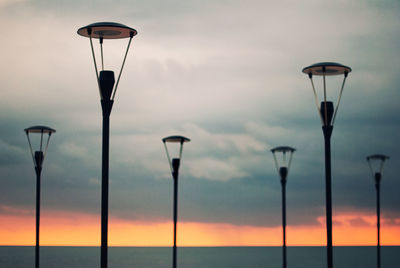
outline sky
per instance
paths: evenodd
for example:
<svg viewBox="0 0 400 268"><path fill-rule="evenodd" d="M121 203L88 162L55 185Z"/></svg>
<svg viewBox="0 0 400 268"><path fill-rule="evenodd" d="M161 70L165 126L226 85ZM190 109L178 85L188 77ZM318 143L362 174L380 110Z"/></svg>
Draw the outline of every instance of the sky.
<svg viewBox="0 0 400 268"><path fill-rule="evenodd" d="M296 148L287 182L287 245L322 245L326 244L324 154L323 136L310 82L301 69L317 62L336 62L352 67L345 86L332 136L333 245L374 245L376 241L376 197L374 184L365 156L378 153L391 156L385 164L381 186L381 242L385 245L400 245L400 181L396 175L400 172L399 150L400 112L400 64L397 56L400 49L400 3L396 1L322 1L318 0L248 1L225 0L147 1L120 0L116 1L0 0L0 22L2 26L0 76L1 81L0 118L0 245L34 245L36 178L24 129L34 125L46 125L57 130L51 138L42 173L41 218L41 245L100 245L100 218L102 114L89 40L76 34L79 28L94 22L107 21L119 22L137 30L122 74L111 115L110 142L109 245L168 246L172 244L172 208L173 182L161 138L171 135L184 135L192 140L184 146L179 180L178 245L194 246L281 245L281 187L270 149L283 145ZM104 44L105 68L118 73L128 40L106 40ZM328 77L328 98L336 104L342 77ZM315 84L321 97L322 82L315 77Z"/></svg>

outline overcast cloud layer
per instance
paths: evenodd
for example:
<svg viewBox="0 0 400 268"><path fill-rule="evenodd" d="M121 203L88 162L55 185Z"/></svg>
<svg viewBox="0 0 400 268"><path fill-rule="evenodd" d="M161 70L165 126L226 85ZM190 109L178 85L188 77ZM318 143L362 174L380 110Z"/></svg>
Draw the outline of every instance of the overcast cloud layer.
<svg viewBox="0 0 400 268"><path fill-rule="evenodd" d="M137 29L138 34L134 39L120 83L111 117L110 152L110 212L113 217L150 221L170 221L172 208L172 181L161 138L176 134L188 136L193 141L185 145L179 185L180 221L215 222L261 226L276 226L280 224L280 186L270 149L279 145L288 145L296 148L287 186L288 225L317 224L317 217L324 214L324 177L323 138L309 80L301 71L304 66L323 61L338 62L352 67L345 89L332 137L333 199L334 213L357 211L374 214L375 205L375 189L365 158L368 154L381 153L391 156L385 167L382 184L382 214L388 219L400 218L399 143L399 97L400 5L398 1L257 1L74 1L0 0L0 21L2 29L0 76L1 84L0 113L0 213L33 213L35 196L35 175L23 129L32 125L47 125L58 130L51 141L44 165L42 187L42 211L58 210L100 213L101 141L101 110L89 42L76 34L78 28L97 21L116 21ZM127 41L113 41L104 43L106 66L117 73ZM341 81L332 77L328 82L329 95L335 103Z"/></svg>

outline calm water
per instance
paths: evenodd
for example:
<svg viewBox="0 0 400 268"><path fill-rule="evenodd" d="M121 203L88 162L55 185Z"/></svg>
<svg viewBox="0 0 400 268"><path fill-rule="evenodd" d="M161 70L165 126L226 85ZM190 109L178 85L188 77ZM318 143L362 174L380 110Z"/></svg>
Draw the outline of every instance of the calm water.
<svg viewBox="0 0 400 268"><path fill-rule="evenodd" d="M187 247L178 249L178 268L256 268L260 267L275 268L281 267L281 247ZM172 252L170 248L160 247L110 247L109 252L109 268L160 268L171 267L171 258ZM41 247L41 268L99 268L100 249L96 247ZM341 268L376 268L376 247L334 247L334 267ZM288 268L321 268L326 267L326 251L324 247L288 247ZM25 268L34 267L34 247L0 247L0 268L18 267ZM400 267L399 261L400 257L400 247L382 247L382 268L396 268Z"/></svg>

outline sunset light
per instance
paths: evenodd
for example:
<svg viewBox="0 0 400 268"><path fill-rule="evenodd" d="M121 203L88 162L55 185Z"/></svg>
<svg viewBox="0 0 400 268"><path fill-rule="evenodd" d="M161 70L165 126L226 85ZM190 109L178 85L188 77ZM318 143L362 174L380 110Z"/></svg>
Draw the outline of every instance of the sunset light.
<svg viewBox="0 0 400 268"><path fill-rule="evenodd" d="M178 246L280 246L282 242L282 237L281 227L241 226L219 223L207 223L183 222L178 224ZM100 242L99 232L100 226L98 217L94 215L71 213L62 213L55 212L43 214L42 225L42 245L53 246L99 246ZM130 221L111 218L110 223L109 241L111 246L172 246L172 222L162 222L158 223ZM344 214L334 217L334 245L347 246L370 246L376 244L376 234L375 217L371 215ZM0 220L1 245L34 245L34 216L19 216L1 215ZM326 243L324 224L321 216L320 224L310 226L297 226L289 225L287 232L288 246L322 246ZM383 219L382 232L382 245L400 245L400 229L399 225L386 224Z"/></svg>

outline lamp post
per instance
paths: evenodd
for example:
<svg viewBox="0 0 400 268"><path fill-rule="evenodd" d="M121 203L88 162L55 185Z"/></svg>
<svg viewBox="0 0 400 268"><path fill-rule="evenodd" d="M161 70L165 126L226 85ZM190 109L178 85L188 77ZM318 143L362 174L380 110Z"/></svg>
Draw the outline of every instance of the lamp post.
<svg viewBox="0 0 400 268"><path fill-rule="evenodd" d="M102 143L102 182L101 205L101 268L107 268L108 234L108 200L109 178L109 124L110 116L115 96L126 59L132 39L138 32L134 29L122 24L111 22L100 22L98 23L94 23L78 29L77 33L82 36L89 38L91 47L96 75L101 101L103 120ZM123 38L129 38L129 40L123 61L120 70L117 81L114 88L115 79L113 71L108 70L104 70L103 47L104 39L121 39ZM98 72L97 64L92 39L99 39L101 58L101 71Z"/></svg>
<svg viewBox="0 0 400 268"><path fill-rule="evenodd" d="M328 268L333 268L332 239L332 208L331 185L331 143L330 141L333 128L344 87L348 75L351 71L351 68L338 63L326 62L313 64L307 67L303 68L302 72L308 74L312 87L319 116L321 120L325 146L325 180L326 202L326 216L327 238L327 260ZM336 106L335 109L332 101L327 101L326 76L334 76L336 75L344 75L344 76ZM322 76L323 80L323 100L319 107L318 98L313 80L313 76Z"/></svg>
<svg viewBox="0 0 400 268"><path fill-rule="evenodd" d="M375 155L371 155L366 158L370 168L373 177L374 177L375 181L375 185L377 197L377 208L376 206L377 212L377 267L380 268L381 266L380 238L380 182L382 177L382 173L383 167L385 160L389 159L389 157L385 155L379 154L373 154Z"/></svg>
<svg viewBox="0 0 400 268"><path fill-rule="evenodd" d="M187 138L182 136L170 136L162 139L166 152L166 153L172 174L173 179L174 183L173 190L174 194L173 203L173 219L174 223L173 232L174 232L173 237L173 263L172 267L175 268L177 267L177 248L176 244L177 222L177 217L178 195L178 180L180 163L182 156L183 144L191 140ZM167 146L167 143L178 145L178 149L176 146L174 152L175 157L171 158L170 153Z"/></svg>
<svg viewBox="0 0 400 268"><path fill-rule="evenodd" d="M291 147L285 146L279 146L271 149L274 159L277 170L280 176L280 180L282 188L282 217L283 239L283 244L282 248L283 252L283 268L287 267L286 243L286 187L287 177L292 159L295 149Z"/></svg>
<svg viewBox="0 0 400 268"><path fill-rule="evenodd" d="M40 215L40 198L41 174L42 166L47 150L52 133L57 131L47 126L33 126L25 129L24 130L26 134L33 161L35 167L36 177L36 233L35 256L35 268L39 268L39 245ZM40 135L40 144L38 150L34 150L32 146L31 139L29 135L36 134ZM47 134L47 141L42 140ZM45 145L43 144L45 141Z"/></svg>

